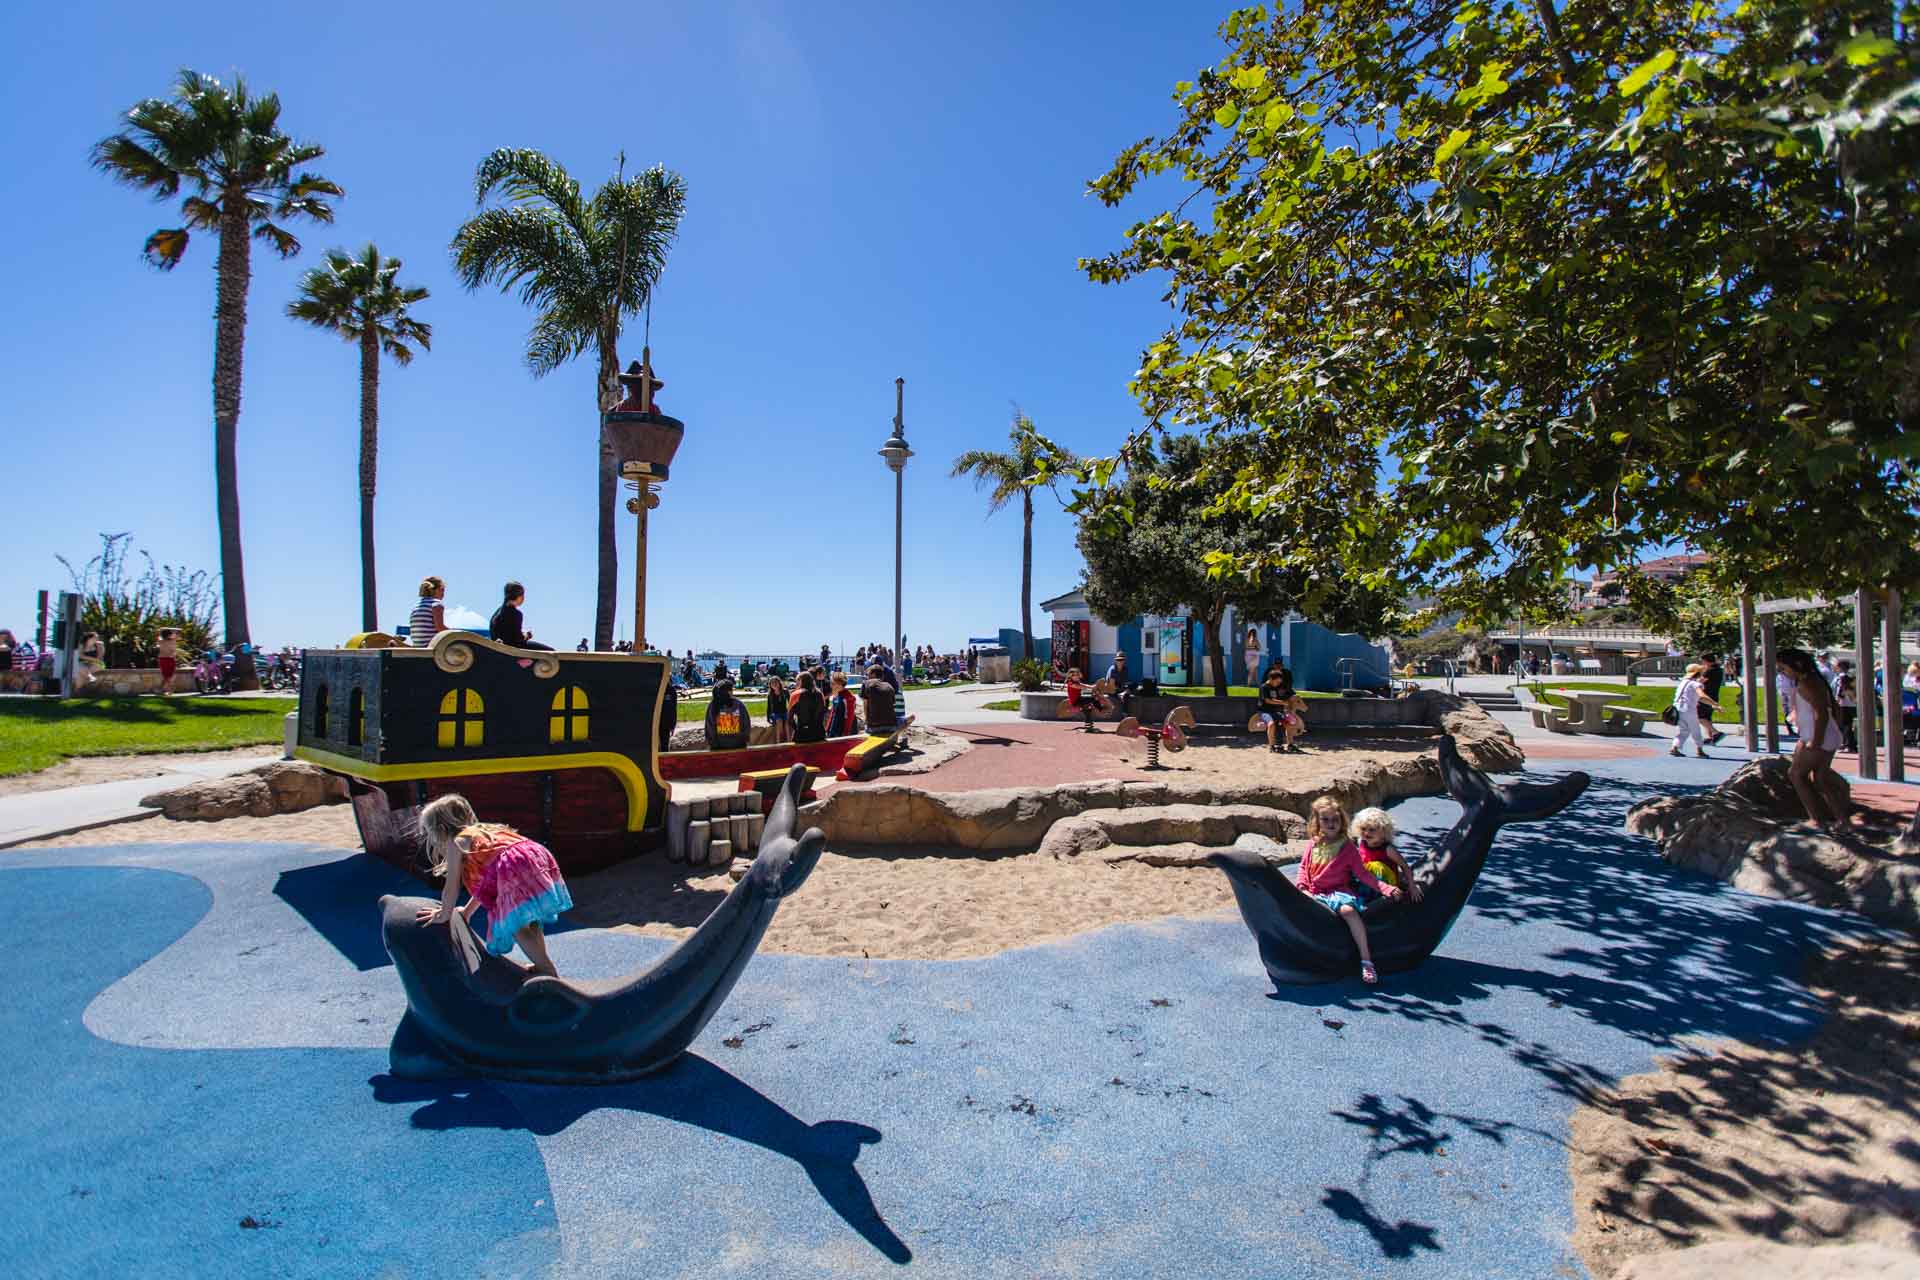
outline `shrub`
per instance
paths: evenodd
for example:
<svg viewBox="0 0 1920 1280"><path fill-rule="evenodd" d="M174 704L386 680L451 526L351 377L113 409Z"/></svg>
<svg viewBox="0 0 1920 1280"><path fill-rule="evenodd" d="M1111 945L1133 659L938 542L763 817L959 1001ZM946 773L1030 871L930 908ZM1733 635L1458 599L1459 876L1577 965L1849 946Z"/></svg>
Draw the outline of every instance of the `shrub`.
<svg viewBox="0 0 1920 1280"><path fill-rule="evenodd" d="M1011 665L1011 674L1018 688L1025 692L1037 691L1045 687L1049 672L1047 667L1037 659L1020 659Z"/></svg>
<svg viewBox="0 0 1920 1280"><path fill-rule="evenodd" d="M106 645L108 666L118 668L147 668L155 665L157 632L165 627L179 628L181 657L201 652L211 646L212 621L216 605L215 579L209 573L156 563L148 552L139 552L147 566L136 579L128 566L131 533L102 534L102 551L77 570L64 556L56 557L69 571L74 591L82 600L79 622L80 635L97 631Z"/></svg>

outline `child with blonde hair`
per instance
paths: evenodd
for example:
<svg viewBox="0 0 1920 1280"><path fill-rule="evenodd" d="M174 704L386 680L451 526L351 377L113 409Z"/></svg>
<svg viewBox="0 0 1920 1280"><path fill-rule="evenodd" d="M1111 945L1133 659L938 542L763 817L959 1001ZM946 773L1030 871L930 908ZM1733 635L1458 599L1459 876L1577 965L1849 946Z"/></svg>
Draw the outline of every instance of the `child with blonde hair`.
<svg viewBox="0 0 1920 1280"><path fill-rule="evenodd" d="M1367 807L1354 814L1349 833L1359 845L1364 867L1377 878L1403 889L1412 901L1419 902L1423 897L1422 886L1414 879L1410 866L1392 844L1396 834L1396 826L1391 816L1380 807Z"/></svg>
<svg viewBox="0 0 1920 1280"><path fill-rule="evenodd" d="M1360 918L1361 900L1351 889L1355 880L1389 898L1398 898L1402 890L1382 881L1366 868L1358 845L1348 837L1349 818L1342 804L1329 794L1314 800L1308 819L1308 848L1299 865L1297 887L1340 917L1353 936L1361 957L1361 977L1370 985L1378 983L1378 974L1371 960L1365 925Z"/></svg>
<svg viewBox="0 0 1920 1280"><path fill-rule="evenodd" d="M545 944L543 928L574 905L553 855L542 845L507 826L480 822L470 803L460 794L446 794L426 804L419 815L419 828L433 860L431 871L446 878L440 907L422 909L417 916L421 924L450 921L463 886L471 896L460 914L470 923L475 908L484 907L488 915L487 950L496 955L508 955L517 941L531 961L534 974L558 976Z"/></svg>

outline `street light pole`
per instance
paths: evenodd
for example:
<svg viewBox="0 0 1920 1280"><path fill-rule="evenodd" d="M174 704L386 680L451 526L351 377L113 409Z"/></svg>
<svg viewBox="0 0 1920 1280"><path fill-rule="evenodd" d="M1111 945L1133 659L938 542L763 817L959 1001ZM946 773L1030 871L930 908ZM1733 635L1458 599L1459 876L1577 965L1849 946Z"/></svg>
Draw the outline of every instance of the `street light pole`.
<svg viewBox="0 0 1920 1280"><path fill-rule="evenodd" d="M893 422L894 432L879 452L896 477L895 575L893 643L896 670L902 659L902 580L903 510L903 472L906 461L913 453L905 440L903 410L904 378L896 378L896 413Z"/></svg>

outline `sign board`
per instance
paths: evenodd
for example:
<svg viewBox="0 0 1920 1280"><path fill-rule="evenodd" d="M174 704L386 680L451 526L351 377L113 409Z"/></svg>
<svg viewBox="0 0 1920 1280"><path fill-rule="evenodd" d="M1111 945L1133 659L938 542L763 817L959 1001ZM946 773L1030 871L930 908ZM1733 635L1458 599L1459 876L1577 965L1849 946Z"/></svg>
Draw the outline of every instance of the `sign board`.
<svg viewBox="0 0 1920 1280"><path fill-rule="evenodd" d="M1785 598L1761 600L1755 603L1755 613L1759 615L1784 614L1828 607L1834 603L1821 596L1816 596L1809 598Z"/></svg>

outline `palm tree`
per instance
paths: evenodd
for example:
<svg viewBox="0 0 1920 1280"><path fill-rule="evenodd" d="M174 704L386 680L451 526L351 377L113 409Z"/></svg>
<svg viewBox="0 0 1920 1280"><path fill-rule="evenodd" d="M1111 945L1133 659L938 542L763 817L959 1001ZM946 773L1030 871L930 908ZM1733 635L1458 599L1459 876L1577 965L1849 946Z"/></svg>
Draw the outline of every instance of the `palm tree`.
<svg viewBox="0 0 1920 1280"><path fill-rule="evenodd" d="M382 349L402 367L414 356L408 342L430 351L431 326L410 316L408 307L430 296L427 288L403 285L397 281L401 260L384 258L371 242L355 256L341 249L328 250L325 264L307 271L298 283L299 296L286 307L288 315L358 344L360 356L360 522L363 631L378 630L374 529L374 506L377 466L379 357Z"/></svg>
<svg viewBox="0 0 1920 1280"><path fill-rule="evenodd" d="M226 644L237 648L250 646L236 472L236 451L251 240L258 237L285 259L298 253L301 243L280 223L299 216L330 223L334 214L326 198L344 194L337 184L300 168L324 154L323 147L290 139L279 127L281 105L277 95L254 96L238 77L230 89L211 77L183 69L170 99L146 98L126 111L127 129L104 138L91 149L91 164L115 179L168 202L188 187L181 209L185 226L158 230L145 240L144 257L160 270L172 270L184 256L192 229L215 232L218 236L215 351L213 384L216 488ZM235 681L240 688L258 688L250 652L236 656Z"/></svg>
<svg viewBox="0 0 1920 1280"><path fill-rule="evenodd" d="M566 169L537 150L502 148L488 155L478 166L475 181L476 205L498 193L506 203L482 210L460 228L452 244L456 272L469 290L493 283L504 291L517 285L521 301L538 309L526 343L526 363L535 377L543 376L589 350L598 357L597 417L622 400L617 346L624 319L647 306L684 212L686 189L682 177L658 166L625 180L623 170L587 199ZM598 574L594 636L598 649L611 648L617 590L615 523L617 464L603 431L598 448Z"/></svg>
<svg viewBox="0 0 1920 1280"><path fill-rule="evenodd" d="M1001 510L1016 493L1021 497L1023 518L1021 613L1024 659L1032 658L1031 601L1033 490L1029 480L1038 472L1043 451L1058 468L1073 465L1073 456L1057 449L1044 449L1029 418L1017 413L1009 430L1012 452L998 453L986 450L968 450L955 459L950 477L972 476L976 489L988 489L988 516Z"/></svg>

